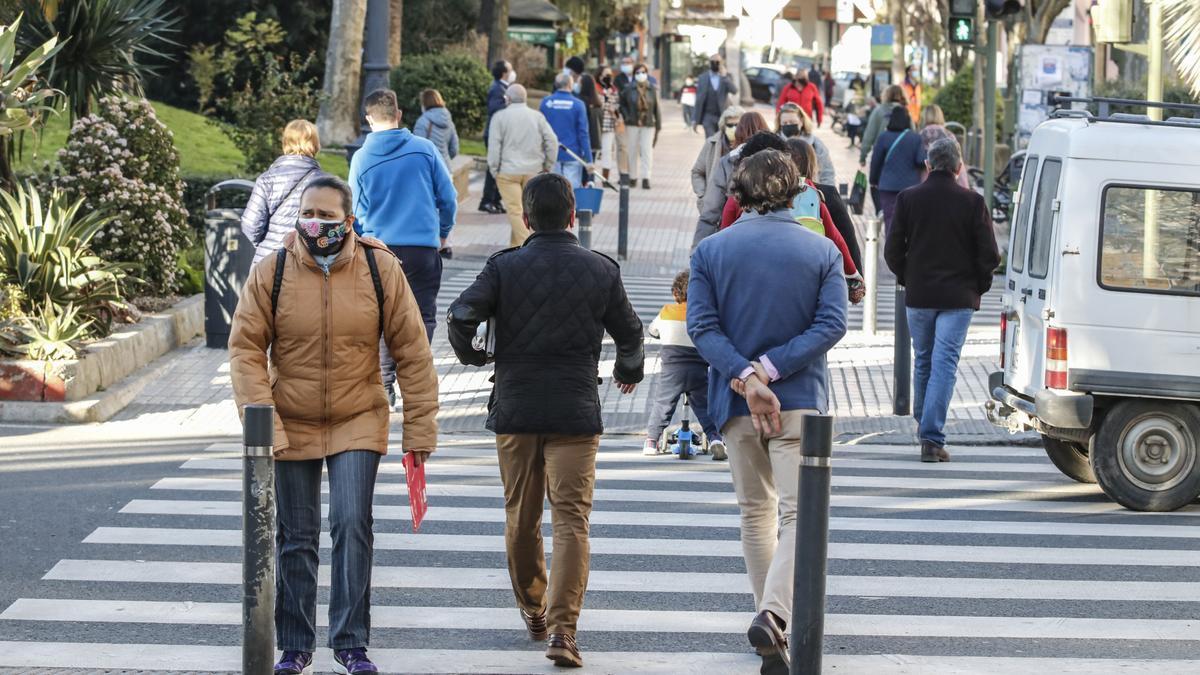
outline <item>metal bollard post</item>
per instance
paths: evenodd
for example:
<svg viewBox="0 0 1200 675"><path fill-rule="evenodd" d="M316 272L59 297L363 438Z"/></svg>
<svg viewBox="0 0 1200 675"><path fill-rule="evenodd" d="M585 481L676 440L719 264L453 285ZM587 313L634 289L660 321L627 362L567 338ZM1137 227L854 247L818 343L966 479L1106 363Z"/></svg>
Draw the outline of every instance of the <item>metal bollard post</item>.
<svg viewBox="0 0 1200 675"><path fill-rule="evenodd" d="M576 211L576 220L577 228L580 244L584 249L591 249L591 237L592 211L588 209L581 209Z"/></svg>
<svg viewBox="0 0 1200 675"><path fill-rule="evenodd" d="M893 384L894 389L893 414L897 416L906 416L911 414L911 376L912 372L911 355L911 338L906 313L906 293L902 286L897 285L895 293L895 324Z"/></svg>
<svg viewBox="0 0 1200 675"><path fill-rule="evenodd" d="M881 222L877 215L867 219L867 229L865 237L866 252L863 258L864 268L863 272L866 291L863 307L863 331L869 335L875 335L877 330L878 287L879 267L879 242Z"/></svg>
<svg viewBox="0 0 1200 675"><path fill-rule="evenodd" d="M274 560L275 514L273 451L274 407L270 405L247 405L244 409L243 494L243 673L251 675L268 675L273 672L275 645L274 634L275 577Z"/></svg>
<svg viewBox="0 0 1200 675"><path fill-rule="evenodd" d="M791 633L791 675L814 675L821 672L824 625L831 475L831 458L833 419L830 415L806 415L803 419L801 461L799 472Z"/></svg>
<svg viewBox="0 0 1200 675"><path fill-rule="evenodd" d="M620 173L619 209L618 250L618 260L623 261L628 258L629 201L630 193L630 178L628 173Z"/></svg>

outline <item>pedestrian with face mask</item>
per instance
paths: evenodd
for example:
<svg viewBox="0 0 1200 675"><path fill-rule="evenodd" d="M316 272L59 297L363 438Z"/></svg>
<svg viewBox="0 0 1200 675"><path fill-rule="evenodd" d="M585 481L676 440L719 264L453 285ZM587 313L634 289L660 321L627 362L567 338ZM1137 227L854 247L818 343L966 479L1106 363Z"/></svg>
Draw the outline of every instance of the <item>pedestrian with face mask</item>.
<svg viewBox="0 0 1200 675"><path fill-rule="evenodd" d="M401 115L394 91L380 88L367 96L365 103L366 117L372 131L351 160L349 178L354 197L353 210L356 232L381 240L399 258L426 325L427 336L430 342L436 325L437 297L442 277L442 259L438 251L444 247L455 222L457 206L457 193L448 170L434 144L400 127ZM382 381L390 401L394 402L395 366L386 345L381 345Z"/></svg>
<svg viewBox="0 0 1200 675"><path fill-rule="evenodd" d="M618 142L623 146L623 141L619 140L625 133L624 123L621 118L619 109L620 91L616 86L612 69L606 66L601 69L599 77L599 93L602 99L601 136L599 165L606 180L611 174L619 170L618 157Z"/></svg>
<svg viewBox="0 0 1200 675"><path fill-rule="evenodd" d="M388 451L389 409L381 384L377 342L381 339L397 363L396 372L404 398L403 448L420 466L437 446L438 381L419 308L397 258L380 242L355 233L350 187L336 177L324 176L311 180L302 191L296 228L283 239L283 248L253 267L234 315L229 347L232 384L238 411L251 403L275 406L274 454L277 528L277 558L275 624L282 656L273 671L277 675L296 675L311 671L316 640L323 469L328 472L330 533L332 542L327 645L334 651L335 673L379 673L367 655L370 638L370 583L372 563L372 500L380 459Z"/></svg>
<svg viewBox="0 0 1200 675"><path fill-rule="evenodd" d="M708 177L712 174L720 160L738 145L737 132L739 123L745 111L739 106L731 106L722 113L720 129L708 137L691 170L691 179L692 187L697 199L697 208L701 208L702 202L708 183Z"/></svg>
<svg viewBox="0 0 1200 675"><path fill-rule="evenodd" d="M630 154L629 167L631 185L636 184L640 175L642 189L650 189L650 183L653 160L652 151L662 124L661 114L657 91L650 81L648 67L643 63L639 63L634 70L634 82L621 93L620 109L627 128L627 146Z"/></svg>
<svg viewBox="0 0 1200 675"><path fill-rule="evenodd" d="M797 138L804 141L814 148L816 155L819 169L819 173L813 176L805 176L819 183L830 185L836 185L836 174L831 155L827 147L814 133L814 126L812 120L797 103L786 103L778 111L776 121L776 130L786 139Z"/></svg>
<svg viewBox="0 0 1200 675"><path fill-rule="evenodd" d="M710 59L708 73L700 75L697 85L693 125L703 125L706 137L712 136L718 129L722 114L732 97L739 91L730 76L723 71L721 56L714 54Z"/></svg>

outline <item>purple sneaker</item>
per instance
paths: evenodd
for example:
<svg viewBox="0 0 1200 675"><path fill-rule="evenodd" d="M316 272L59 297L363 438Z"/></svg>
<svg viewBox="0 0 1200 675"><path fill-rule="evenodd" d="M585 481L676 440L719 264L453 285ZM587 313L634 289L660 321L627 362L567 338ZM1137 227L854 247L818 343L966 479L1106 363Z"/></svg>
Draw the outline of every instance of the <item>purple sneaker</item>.
<svg viewBox="0 0 1200 675"><path fill-rule="evenodd" d="M285 651L279 661L274 667L274 675L311 675L313 658L312 653L299 651Z"/></svg>
<svg viewBox="0 0 1200 675"><path fill-rule="evenodd" d="M379 671L375 664L366 656L366 648L359 648L335 651L335 657L334 672L343 675L354 675L366 673L378 673Z"/></svg>

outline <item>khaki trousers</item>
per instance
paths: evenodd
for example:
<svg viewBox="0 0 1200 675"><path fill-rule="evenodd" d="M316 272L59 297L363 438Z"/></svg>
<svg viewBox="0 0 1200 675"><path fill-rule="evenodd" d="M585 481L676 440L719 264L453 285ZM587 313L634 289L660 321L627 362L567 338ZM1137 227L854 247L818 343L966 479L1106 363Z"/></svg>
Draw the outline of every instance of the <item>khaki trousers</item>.
<svg viewBox="0 0 1200 675"><path fill-rule="evenodd" d="M521 246L531 233L523 222L523 207L522 196L525 185L532 178L533 174L524 175L520 174L501 174L496 177L496 182L501 196L501 200L507 213L511 228L510 247Z"/></svg>
<svg viewBox="0 0 1200 675"><path fill-rule="evenodd" d="M586 590L590 565L589 524L595 480L595 461L600 437L532 434L497 434L496 439L501 477L504 488L506 517L505 537L510 578L518 606L532 616L547 610L549 632L574 635ZM548 580L546 568L541 527L544 501L548 496L552 519L552 568Z"/></svg>
<svg viewBox="0 0 1200 675"><path fill-rule="evenodd" d="M756 432L748 415L731 419L722 430L727 449L730 468L741 514L741 537L746 564L758 611L768 610L790 624L792 604L798 481L802 439L802 419L807 414L816 414L813 409L782 412L782 435L768 440Z"/></svg>

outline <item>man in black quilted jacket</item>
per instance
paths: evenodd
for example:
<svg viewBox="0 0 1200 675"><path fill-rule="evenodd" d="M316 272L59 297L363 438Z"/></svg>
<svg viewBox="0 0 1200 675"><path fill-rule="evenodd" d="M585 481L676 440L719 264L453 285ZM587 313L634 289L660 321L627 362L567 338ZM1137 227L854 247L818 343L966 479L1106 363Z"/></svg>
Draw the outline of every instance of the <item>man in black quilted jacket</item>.
<svg viewBox="0 0 1200 675"><path fill-rule="evenodd" d="M495 433L506 506L506 543L509 572L517 603L532 640L549 640L546 656L560 666L578 667L583 665L574 635L586 588L589 568L588 522L592 505L596 454L602 429L597 369L606 330L617 344L613 380L626 395L643 379L643 328L627 297L617 264L609 258L581 247L573 232L575 199L570 183L559 175L543 173L530 180L523 191L524 222L533 233L523 245L492 256L474 283L449 307L448 335L458 357L466 365L484 366L489 356L471 345L480 324L493 319L495 374L486 427ZM543 502L549 490L553 536L552 572L548 584L541 533Z"/></svg>

